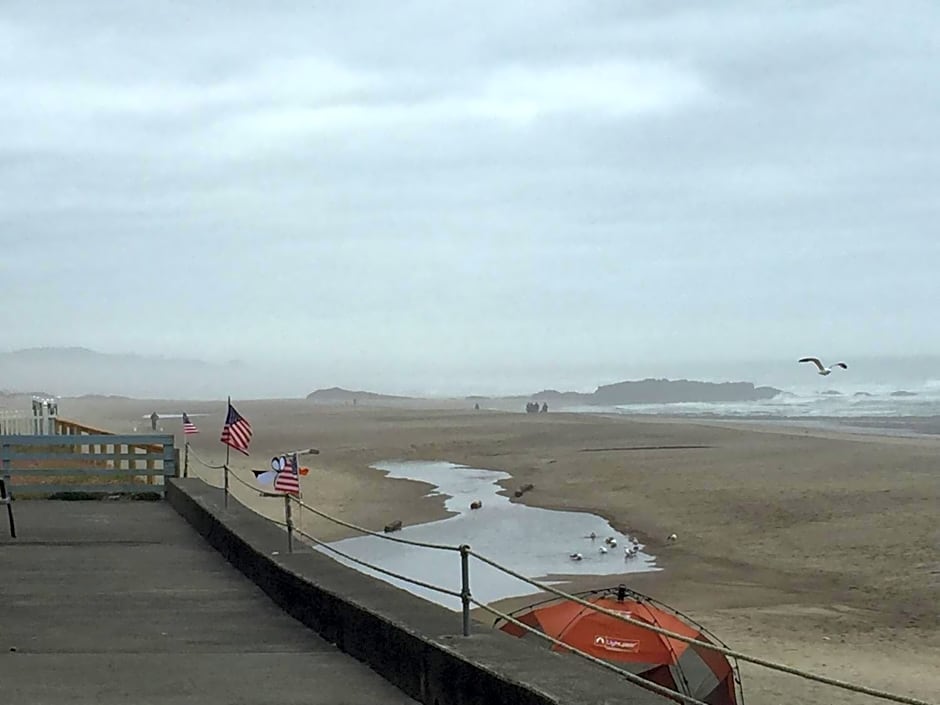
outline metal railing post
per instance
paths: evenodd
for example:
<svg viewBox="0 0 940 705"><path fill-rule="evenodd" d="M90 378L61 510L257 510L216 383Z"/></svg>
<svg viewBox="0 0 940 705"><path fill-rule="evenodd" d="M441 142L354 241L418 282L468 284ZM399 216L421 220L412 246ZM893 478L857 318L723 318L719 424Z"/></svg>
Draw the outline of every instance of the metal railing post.
<svg viewBox="0 0 940 705"><path fill-rule="evenodd" d="M470 630L471 626L470 619L470 594L469 559L470 545L463 544L459 547L461 559L461 590L462 612L462 633L465 637L470 636Z"/></svg>
<svg viewBox="0 0 940 705"><path fill-rule="evenodd" d="M224 505L226 509L228 507L229 485L229 475L228 477L229 469L226 463L223 467L224 481L223 494L224 492Z"/></svg>
<svg viewBox="0 0 940 705"><path fill-rule="evenodd" d="M284 494L285 508L285 521L287 532L287 539L288 553L292 553L293 547L293 527L291 505L291 498L290 494Z"/></svg>
<svg viewBox="0 0 940 705"><path fill-rule="evenodd" d="M12 495L8 496L6 486L6 481L4 477L0 476L0 499L2 503L7 505L9 528L10 536L15 539L17 537L16 530L15 521L12 504Z"/></svg>
<svg viewBox="0 0 940 705"><path fill-rule="evenodd" d="M0 499L3 499L7 507L10 534L12 538L16 538L16 531L14 513L12 504L13 500L13 492L10 474L10 462L11 446L8 444L3 444L0 448ZM10 483L9 494L7 486L8 481Z"/></svg>

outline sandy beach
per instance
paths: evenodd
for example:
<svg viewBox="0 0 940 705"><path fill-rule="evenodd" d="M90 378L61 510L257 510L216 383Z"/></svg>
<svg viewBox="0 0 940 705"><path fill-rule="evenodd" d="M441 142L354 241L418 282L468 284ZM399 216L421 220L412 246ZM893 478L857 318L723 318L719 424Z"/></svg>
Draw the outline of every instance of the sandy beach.
<svg viewBox="0 0 940 705"><path fill-rule="evenodd" d="M303 481L305 500L344 519L377 530L396 518L408 525L445 517L441 499L426 497L426 484L388 479L369 465L382 460L443 460L508 472L507 491L527 482L536 487L521 500L533 506L594 512L608 518L618 529L640 535L664 571L625 577L630 587L660 599L699 620L732 648L827 675L929 700L938 700L940 681L940 438L901 438L777 426L749 427L733 423L555 413L533 415L466 410L442 402L437 409L314 406L302 400L241 402L236 405L255 427L251 458L232 457L232 465L242 478L251 478L250 468L266 468L273 453L292 448L318 447L322 454L306 459L311 472ZM218 485L220 473L201 467L196 457L213 465L225 457L217 436L223 420L224 403L78 399L61 401L62 416L123 433L150 427L141 417L152 412L210 414L193 418L203 432L192 438L191 473ZM759 705L783 702L858 703L877 701L742 663L746 702ZM350 531L307 515L303 526L326 540L350 536ZM279 512L278 500L265 500L245 487L233 486L237 497L273 517ZM603 587L620 581L608 578L572 580L570 589ZM160 423L183 444L179 419L165 419ZM507 600L503 608L532 600ZM674 531L679 539L673 544L664 539Z"/></svg>

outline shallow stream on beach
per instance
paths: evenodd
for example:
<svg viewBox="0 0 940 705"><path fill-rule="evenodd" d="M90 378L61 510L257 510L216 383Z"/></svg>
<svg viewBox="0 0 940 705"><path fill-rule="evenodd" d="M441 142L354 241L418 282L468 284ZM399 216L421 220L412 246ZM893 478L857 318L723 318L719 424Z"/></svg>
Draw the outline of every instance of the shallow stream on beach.
<svg viewBox="0 0 940 705"><path fill-rule="evenodd" d="M405 527L392 536L453 546L468 544L477 552L528 577L543 580L548 576L583 575L611 575L658 570L653 557L642 550L634 557L626 558L623 549L630 545L631 537L618 532L602 517L586 513L550 510L526 506L499 494L501 489L497 482L511 476L502 472L456 465L448 462L383 462L374 466L392 478L423 481L435 485L428 495L443 497L445 508L457 515L438 521ZM335 542L329 546L390 571L458 592L461 585L459 553L410 546L371 536L362 536ZM508 597L537 593L537 589L471 557L470 562L470 588L475 600L490 602ZM452 609L460 609L459 599L399 580L357 565L323 548L317 549L356 569ZM482 509L470 510L470 503L482 500ZM609 537L616 539L617 546L608 546L604 541ZM606 587L610 581L600 579L597 587ZM576 561L569 556L579 552L583 558ZM597 539L588 538L593 531Z"/></svg>

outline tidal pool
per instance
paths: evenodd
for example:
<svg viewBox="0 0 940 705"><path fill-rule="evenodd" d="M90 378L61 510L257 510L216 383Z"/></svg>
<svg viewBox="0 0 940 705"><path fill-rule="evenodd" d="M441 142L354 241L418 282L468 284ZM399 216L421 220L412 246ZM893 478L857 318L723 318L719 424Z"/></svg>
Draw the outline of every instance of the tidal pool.
<svg viewBox="0 0 940 705"><path fill-rule="evenodd" d="M630 558L625 557L624 548L631 545L631 537L618 532L602 517L586 513L550 510L526 506L498 493L502 490L497 482L511 476L502 472L456 465L449 462L383 462L373 466L392 478L423 481L435 485L429 496L442 496L445 508L458 514L442 520L407 527L407 518L401 517L406 526L393 536L414 540L455 546L467 543L475 551L527 577L556 584L560 575L616 575L657 570L654 557L642 551ZM411 578L458 592L461 586L460 557L458 553L410 546L372 536L361 536L334 542L329 545L358 559ZM489 603L503 598L537 593L537 589L472 557L470 561L470 589L475 599ZM316 549L351 567L451 609L460 609L460 600L380 573L347 560L322 547ZM470 503L482 500L482 509L470 510ZM616 540L617 546L610 546L604 541L609 538ZM572 553L581 553L582 560L571 559Z"/></svg>

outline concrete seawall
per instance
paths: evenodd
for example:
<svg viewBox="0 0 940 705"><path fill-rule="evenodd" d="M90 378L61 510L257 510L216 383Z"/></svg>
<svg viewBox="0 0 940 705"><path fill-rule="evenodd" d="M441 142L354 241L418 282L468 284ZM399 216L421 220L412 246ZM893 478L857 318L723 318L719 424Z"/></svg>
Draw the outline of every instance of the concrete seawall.
<svg viewBox="0 0 940 705"><path fill-rule="evenodd" d="M472 637L460 636L460 615L351 569L318 552L295 545L295 552L287 555L284 531L232 499L225 509L221 491L195 479L173 479L167 488L167 499L171 506L232 564L255 583L286 612L374 670L410 696L428 705L494 705L501 702L522 705L583 704L662 705L671 701L629 683L617 675L569 655L558 654L476 624ZM459 561L453 556L456 581Z"/></svg>

